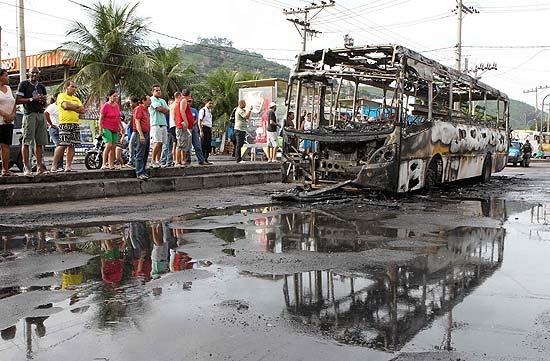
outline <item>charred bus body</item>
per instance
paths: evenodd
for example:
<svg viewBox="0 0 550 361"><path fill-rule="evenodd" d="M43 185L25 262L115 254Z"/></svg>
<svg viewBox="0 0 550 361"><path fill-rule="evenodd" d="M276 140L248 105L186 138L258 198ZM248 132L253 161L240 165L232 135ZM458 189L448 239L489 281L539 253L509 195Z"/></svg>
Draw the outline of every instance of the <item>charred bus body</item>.
<svg viewBox="0 0 550 361"><path fill-rule="evenodd" d="M505 167L508 147L508 97L503 93L465 74L452 69L401 46L388 45L334 50L325 49L299 55L296 66L290 76L286 103L288 110L296 114L295 127L284 127L283 165L283 181L336 182L351 180L358 186L394 192L405 192L465 178L478 177L487 182L492 173L500 171Z"/></svg>

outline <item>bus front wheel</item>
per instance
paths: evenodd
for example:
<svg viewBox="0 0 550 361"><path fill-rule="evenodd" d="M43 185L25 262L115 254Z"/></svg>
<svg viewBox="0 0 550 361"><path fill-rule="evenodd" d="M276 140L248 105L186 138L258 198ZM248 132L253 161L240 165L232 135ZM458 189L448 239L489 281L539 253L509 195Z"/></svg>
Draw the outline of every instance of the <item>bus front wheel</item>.
<svg viewBox="0 0 550 361"><path fill-rule="evenodd" d="M484 161L483 166L481 177L481 181L482 183L486 183L490 181L491 174L492 168L492 159L490 154L487 154L487 155Z"/></svg>

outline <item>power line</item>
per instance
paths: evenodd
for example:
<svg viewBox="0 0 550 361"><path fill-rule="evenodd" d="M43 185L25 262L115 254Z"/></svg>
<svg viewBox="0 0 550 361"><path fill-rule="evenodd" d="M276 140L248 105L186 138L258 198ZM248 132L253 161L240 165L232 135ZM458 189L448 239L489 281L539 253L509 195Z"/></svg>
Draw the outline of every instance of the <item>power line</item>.
<svg viewBox="0 0 550 361"><path fill-rule="evenodd" d="M329 0L329 2L321 1L320 4L314 3L313 2L309 5L302 8L296 8L283 9L283 13L287 16L292 15L303 15L303 20L296 18L287 18L286 20L293 23L302 38L302 51L306 51L306 46L308 34L311 37L321 32L311 29L311 25L310 21L317 16L320 12L326 8L335 6L335 0ZM308 20L309 13L314 10L318 10L317 13L312 16Z"/></svg>

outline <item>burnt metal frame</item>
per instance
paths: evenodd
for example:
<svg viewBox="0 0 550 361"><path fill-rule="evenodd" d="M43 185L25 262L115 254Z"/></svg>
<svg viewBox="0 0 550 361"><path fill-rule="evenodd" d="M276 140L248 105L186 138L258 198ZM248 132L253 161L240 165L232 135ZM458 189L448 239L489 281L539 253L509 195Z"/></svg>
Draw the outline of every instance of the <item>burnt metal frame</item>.
<svg viewBox="0 0 550 361"><path fill-rule="evenodd" d="M290 84L295 79L321 80L331 76L340 80L335 101L335 109L338 105L342 80L347 80L355 83L355 90L353 105L354 115L357 104L357 90L359 83L382 89L385 96L388 90L392 91L395 103L402 106L402 96L413 96L428 102L428 119L432 121L434 104L440 111L447 106L449 118L454 118L457 114L453 111L456 103L461 104L463 94L468 96L468 105L467 118L473 118L476 109L471 107L473 101L484 101L484 113L483 120L487 120L487 101L492 100L497 101L497 124L508 117L508 96L475 78L439 63L402 46L389 45L339 49L320 50L309 53L304 53L299 56L294 70L290 77ZM440 96L449 99L438 107L434 102L433 85L438 87L439 91L436 97ZM415 84L412 89L404 86L406 81L411 81ZM500 101L504 101L503 118L501 120ZM297 101L295 114L299 114L300 106ZM385 100L381 107L386 107ZM398 120L403 121L401 115Z"/></svg>

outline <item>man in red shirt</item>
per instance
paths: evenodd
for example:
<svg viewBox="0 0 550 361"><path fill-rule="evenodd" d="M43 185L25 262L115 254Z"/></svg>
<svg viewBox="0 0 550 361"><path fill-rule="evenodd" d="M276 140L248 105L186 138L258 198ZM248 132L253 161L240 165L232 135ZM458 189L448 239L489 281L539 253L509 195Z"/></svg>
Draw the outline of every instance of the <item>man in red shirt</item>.
<svg viewBox="0 0 550 361"><path fill-rule="evenodd" d="M151 100L149 96L145 95L141 99L140 105L135 108L133 113L134 129L139 133L136 151L136 175L139 180L146 180L150 177L145 173L145 169L149 153L150 141L150 121L148 108L151 104Z"/></svg>
<svg viewBox="0 0 550 361"><path fill-rule="evenodd" d="M190 130L193 126L193 116L189 104L189 99L191 99L190 91L187 89L183 89L180 99L177 101L178 103L175 107L176 138L177 141L176 166L180 167L183 166L186 158L186 154L189 150L191 141L191 135Z"/></svg>

